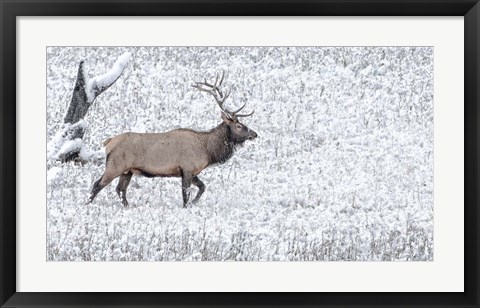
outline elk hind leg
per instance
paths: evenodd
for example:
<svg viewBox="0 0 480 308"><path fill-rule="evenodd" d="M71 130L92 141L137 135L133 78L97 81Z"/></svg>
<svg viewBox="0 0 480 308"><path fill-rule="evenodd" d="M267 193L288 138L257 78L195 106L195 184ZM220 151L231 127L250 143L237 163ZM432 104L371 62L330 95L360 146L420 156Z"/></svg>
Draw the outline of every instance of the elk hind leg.
<svg viewBox="0 0 480 308"><path fill-rule="evenodd" d="M118 176L105 171L101 178L95 182L91 191L91 192L88 203L91 203L95 198L97 194L115 178Z"/></svg>
<svg viewBox="0 0 480 308"><path fill-rule="evenodd" d="M203 193L204 193L206 185L196 176L192 179L192 183L196 186L197 186L199 190L198 190L197 194L193 200L192 202L194 203L198 201Z"/></svg>
<svg viewBox="0 0 480 308"><path fill-rule="evenodd" d="M183 203L183 207L186 209L189 198L189 189L192 183L193 177L190 173L182 172L182 191Z"/></svg>
<svg viewBox="0 0 480 308"><path fill-rule="evenodd" d="M128 206L128 202L126 198L126 191L131 180L133 173L129 171L128 173L125 173L120 176L118 184L116 188L116 193L117 191L118 196L122 198L122 202L124 206Z"/></svg>

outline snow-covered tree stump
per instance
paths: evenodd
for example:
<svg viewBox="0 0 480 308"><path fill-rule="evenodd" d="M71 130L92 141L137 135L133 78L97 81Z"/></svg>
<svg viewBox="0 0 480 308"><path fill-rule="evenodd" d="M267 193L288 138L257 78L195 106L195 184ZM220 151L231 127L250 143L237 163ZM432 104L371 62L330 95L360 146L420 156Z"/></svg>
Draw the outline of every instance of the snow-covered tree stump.
<svg viewBox="0 0 480 308"><path fill-rule="evenodd" d="M84 66L84 60L80 62L75 85L69 107L64 119L64 126L48 144L48 159L60 160L61 162L76 161L78 160L83 161L88 160L82 157L82 152L86 152L82 140L85 133L86 124L83 120L89 109L99 95L109 88L122 74L130 58L130 53L126 53L119 57L111 69L106 74L89 79L87 79Z"/></svg>

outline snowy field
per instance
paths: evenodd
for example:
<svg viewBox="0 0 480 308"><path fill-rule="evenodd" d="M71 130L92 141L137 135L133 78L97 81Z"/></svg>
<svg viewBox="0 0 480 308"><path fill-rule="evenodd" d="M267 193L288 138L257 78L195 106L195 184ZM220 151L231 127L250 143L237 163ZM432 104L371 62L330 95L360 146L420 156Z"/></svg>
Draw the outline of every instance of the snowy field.
<svg viewBox="0 0 480 308"><path fill-rule="evenodd" d="M155 261L170 260L199 261L203 260L270 261L432 261L433 255L433 48L396 48L345 48L195 47L154 48L134 47L122 48L52 47L47 49L47 140L51 141L63 125L63 120L70 102L80 60L85 58L86 72L90 78L106 73L120 56L129 51L131 56L123 74L110 88L98 97L84 119L87 127L84 139L85 152L91 161L83 165L47 159L47 260L64 261ZM205 169L199 177L206 185L206 190L199 202L183 209L180 178L148 178L134 176L127 194L131 206L123 207L115 191L117 180L101 191L92 204L85 204L93 184L104 172L102 141L123 132L161 132L182 127L206 131L221 123L220 110L212 97L191 87L195 81L210 80L223 69L229 73L225 85L234 89L234 94L225 104L232 109L247 100L245 112L256 111L242 122L256 131L260 137L238 150L227 163Z"/></svg>

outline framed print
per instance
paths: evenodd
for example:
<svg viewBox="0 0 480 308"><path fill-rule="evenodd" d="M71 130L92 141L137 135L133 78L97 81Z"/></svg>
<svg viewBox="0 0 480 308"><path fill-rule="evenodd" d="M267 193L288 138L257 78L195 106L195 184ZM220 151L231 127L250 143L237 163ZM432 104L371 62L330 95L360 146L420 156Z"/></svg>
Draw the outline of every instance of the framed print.
<svg viewBox="0 0 480 308"><path fill-rule="evenodd" d="M46 306L279 306L478 306L478 126L479 1L452 2L437 1L319 2L154 1L150 2L2 2L1 83L2 100L1 307Z"/></svg>

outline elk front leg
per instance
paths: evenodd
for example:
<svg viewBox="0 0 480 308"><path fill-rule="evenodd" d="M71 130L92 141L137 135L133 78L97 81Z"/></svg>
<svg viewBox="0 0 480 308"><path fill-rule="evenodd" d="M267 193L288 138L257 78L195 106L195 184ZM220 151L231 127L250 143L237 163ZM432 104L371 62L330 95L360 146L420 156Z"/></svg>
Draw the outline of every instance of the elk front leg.
<svg viewBox="0 0 480 308"><path fill-rule="evenodd" d="M192 183L196 186L197 186L199 190L196 196L195 197L192 202L194 203L198 201L202 194L204 193L205 189L205 184L196 176L192 179Z"/></svg>
<svg viewBox="0 0 480 308"><path fill-rule="evenodd" d="M182 189L183 203L183 207L186 209L189 198L189 191L188 191L192 183L193 177L191 174L183 172L182 175Z"/></svg>
<svg viewBox="0 0 480 308"><path fill-rule="evenodd" d="M117 191L118 196L122 198L122 202L124 206L128 206L128 202L126 198L126 191L131 180L133 173L131 172L127 172L129 173L123 174L120 176L118 184L116 188L116 193Z"/></svg>

